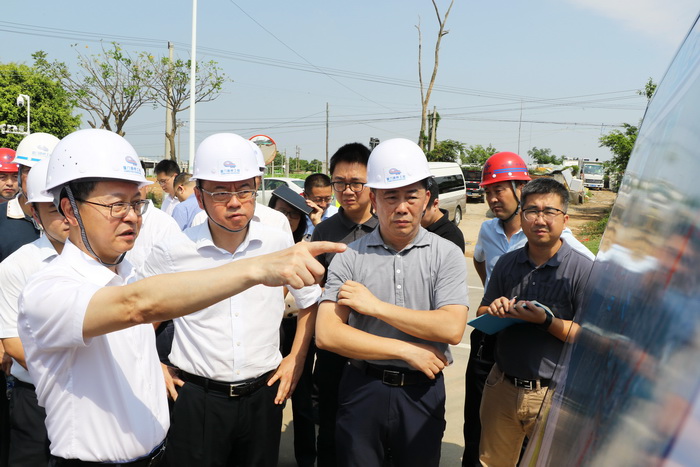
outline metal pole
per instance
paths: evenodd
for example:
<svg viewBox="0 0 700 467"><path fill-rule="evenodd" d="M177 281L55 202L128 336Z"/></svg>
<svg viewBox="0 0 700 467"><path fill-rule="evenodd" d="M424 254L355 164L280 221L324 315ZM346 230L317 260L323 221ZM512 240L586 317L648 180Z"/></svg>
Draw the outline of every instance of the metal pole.
<svg viewBox="0 0 700 467"><path fill-rule="evenodd" d="M327 173L328 169L329 159L329 105L327 102L326 107L326 137L325 160L325 167L323 171L323 173Z"/></svg>
<svg viewBox="0 0 700 467"><path fill-rule="evenodd" d="M172 74L174 54L174 44L168 41L169 61L169 68L170 74L168 77L166 93L167 93L166 118L166 135L171 133L175 122L172 121L172 109L171 105L172 91ZM165 136L165 150L164 159L170 159L171 152L174 152L171 146L169 138Z"/></svg>
<svg viewBox="0 0 700 467"><path fill-rule="evenodd" d="M195 113L196 91L196 85L195 81L196 75L196 34L197 12L197 0L193 0L192 25L192 42L190 75L190 118L189 141L189 164L188 169L191 173L194 164L195 146Z"/></svg>

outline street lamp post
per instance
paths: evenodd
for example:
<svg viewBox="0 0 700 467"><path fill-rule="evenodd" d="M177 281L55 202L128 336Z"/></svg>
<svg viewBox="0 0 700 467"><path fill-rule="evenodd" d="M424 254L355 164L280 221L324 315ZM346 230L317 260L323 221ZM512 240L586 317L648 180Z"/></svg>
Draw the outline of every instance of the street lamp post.
<svg viewBox="0 0 700 467"><path fill-rule="evenodd" d="M30 135L30 97L27 95L23 94L19 94L17 98L16 103L18 106L24 106L26 103L27 109L27 122L26 135Z"/></svg>

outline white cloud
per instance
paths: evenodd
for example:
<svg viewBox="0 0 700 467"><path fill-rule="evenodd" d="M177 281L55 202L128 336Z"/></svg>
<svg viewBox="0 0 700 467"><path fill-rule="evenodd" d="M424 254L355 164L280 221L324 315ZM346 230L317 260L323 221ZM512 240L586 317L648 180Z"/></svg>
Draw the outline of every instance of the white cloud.
<svg viewBox="0 0 700 467"><path fill-rule="evenodd" d="M573 4L619 22L627 29L639 32L672 45L679 45L689 30L700 10L697 1L692 0L568 0Z"/></svg>

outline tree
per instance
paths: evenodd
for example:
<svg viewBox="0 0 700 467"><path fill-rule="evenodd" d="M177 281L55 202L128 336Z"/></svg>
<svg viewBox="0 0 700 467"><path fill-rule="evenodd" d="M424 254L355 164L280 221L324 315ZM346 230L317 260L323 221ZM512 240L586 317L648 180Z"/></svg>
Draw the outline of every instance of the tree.
<svg viewBox="0 0 700 467"><path fill-rule="evenodd" d="M464 154L461 159L463 164L470 164L483 166L486 163L487 159L497 152L499 151L494 148L490 143L489 146L485 148L482 145L470 146L465 150Z"/></svg>
<svg viewBox="0 0 700 467"><path fill-rule="evenodd" d="M436 0L432 0L439 25L434 55L434 65L430 81L426 92L424 88L422 73L422 35L420 27L420 22L417 26L419 43L418 46L418 71L420 87L422 111L421 116L421 124L419 136L419 144L424 151L426 151L428 138L426 134L427 120L427 111L429 104L431 94L435 81L438 69L439 61L439 50L442 37L450 32L444 29L448 17L455 0L452 0L445 14L444 18L441 18L436 2Z"/></svg>
<svg viewBox="0 0 700 467"><path fill-rule="evenodd" d="M139 55L143 62L149 65L151 76L147 82L150 87L149 92L154 102L154 106L160 105L169 110L171 122L177 122L177 113L189 109L191 104L190 75L191 60L186 61L179 59L171 61L169 57L156 58L145 52ZM196 67L195 90L195 103L212 101L219 96L224 84L228 79L214 60L207 62L197 62ZM177 130L177 125L173 124L169 132L166 128L165 135L169 142L170 152L166 157L178 161L175 142Z"/></svg>
<svg viewBox="0 0 700 467"><path fill-rule="evenodd" d="M613 154L612 159L607 163L612 172L624 173L630 158L638 133L638 127L631 125L627 123L623 123L624 131L614 130L607 134L600 137L600 147L608 147Z"/></svg>
<svg viewBox="0 0 700 467"><path fill-rule="evenodd" d="M91 118L88 122L92 128L103 128L124 135L124 126L128 119L142 106L153 102L154 98L150 92L152 75L147 64L139 57L133 59L116 43L112 43L112 49L107 49L102 45L102 52L94 55L86 55L76 50L78 55L78 64L80 71L76 74L71 73L65 63L57 61L49 62L45 51L39 51L32 55L35 61L35 66L61 84L69 94L73 105L88 112Z"/></svg>
<svg viewBox="0 0 700 467"><path fill-rule="evenodd" d="M79 128L81 117L74 114L74 107L71 103L68 95L62 87L35 68L22 64L0 64L0 123L26 126L27 108L16 106L16 100L19 94L24 94L30 97L30 129L32 133L45 132L61 138ZM15 149L25 135L0 133L0 147L7 147Z"/></svg>
<svg viewBox="0 0 700 467"><path fill-rule="evenodd" d="M452 140L445 140L437 143L434 149L426 153L427 160L431 162L459 162L465 153L465 147L463 143Z"/></svg>
<svg viewBox="0 0 700 467"><path fill-rule="evenodd" d="M545 148L540 149L536 147L531 148L533 149L528 150L528 155L538 164L543 165L547 164L558 165L562 164L565 158L564 156L558 157L552 154L551 153L551 149Z"/></svg>

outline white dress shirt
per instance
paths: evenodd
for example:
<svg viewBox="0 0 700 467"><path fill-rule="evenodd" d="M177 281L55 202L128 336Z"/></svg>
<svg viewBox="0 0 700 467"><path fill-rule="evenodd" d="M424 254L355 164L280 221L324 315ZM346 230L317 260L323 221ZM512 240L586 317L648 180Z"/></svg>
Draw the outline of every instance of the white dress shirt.
<svg viewBox="0 0 700 467"><path fill-rule="evenodd" d="M170 360L177 367L187 372L222 382L234 382L255 378L277 367L282 359L280 351L279 330L285 307L281 288L257 285L205 309L174 320L175 331ZM293 242L290 234L253 220L242 243L233 254L214 245L207 222L185 230L188 240L168 239L154 247L153 252L144 265L143 274L147 276L164 273L211 268L248 258L275 252L291 246ZM314 285L297 290L291 289L299 308L306 308L316 303L321 291L320 287Z"/></svg>
<svg viewBox="0 0 700 467"><path fill-rule="evenodd" d="M7 338L19 338L17 327L18 305L19 296L30 276L42 269L58 255L52 244L46 236L42 236L37 240L21 247L0 263L0 339ZM18 379L26 383L34 384L29 372L14 359L10 373Z"/></svg>
<svg viewBox="0 0 700 467"><path fill-rule="evenodd" d="M174 218L162 211L156 208L150 200L148 200L148 206L142 217L142 225L133 248L128 251L125 258L130 262L134 269L138 270L146 260L150 254L154 245L166 238L173 236L184 236L182 232Z"/></svg>
<svg viewBox="0 0 700 467"><path fill-rule="evenodd" d="M256 203L253 217L253 221L257 221L263 224L275 227L282 230L287 233L292 234L288 219L285 215L278 211L262 204ZM207 215L205 211L202 211L195 216L190 227L194 227L203 223L208 219Z"/></svg>
<svg viewBox="0 0 700 467"><path fill-rule="evenodd" d="M473 257L478 262L486 262L486 286L492 271L500 256L507 252L523 247L527 243L527 238L521 229L511 236L510 241L504 231L501 223L499 219L495 218L483 222L481 226ZM573 249L579 251L592 260L596 258L590 250L574 237L571 230L567 227L563 231L561 235L562 240L566 241Z"/></svg>
<svg viewBox="0 0 700 467"><path fill-rule="evenodd" d="M176 205L180 203L179 199L164 192L161 206L161 210L167 214L171 215Z"/></svg>
<svg viewBox="0 0 700 467"><path fill-rule="evenodd" d="M40 272L32 276L20 296L18 326L30 373L35 383L39 405L45 407L47 415L46 422L51 454L64 458L98 462L123 462L133 460L148 454L163 441L170 424L165 385L155 345L155 334L151 324L139 325L89 339L83 338L83 324L88 304L97 291L106 286L122 286L133 280L133 268L124 260L117 268L117 275L67 241L62 253Z"/></svg>

